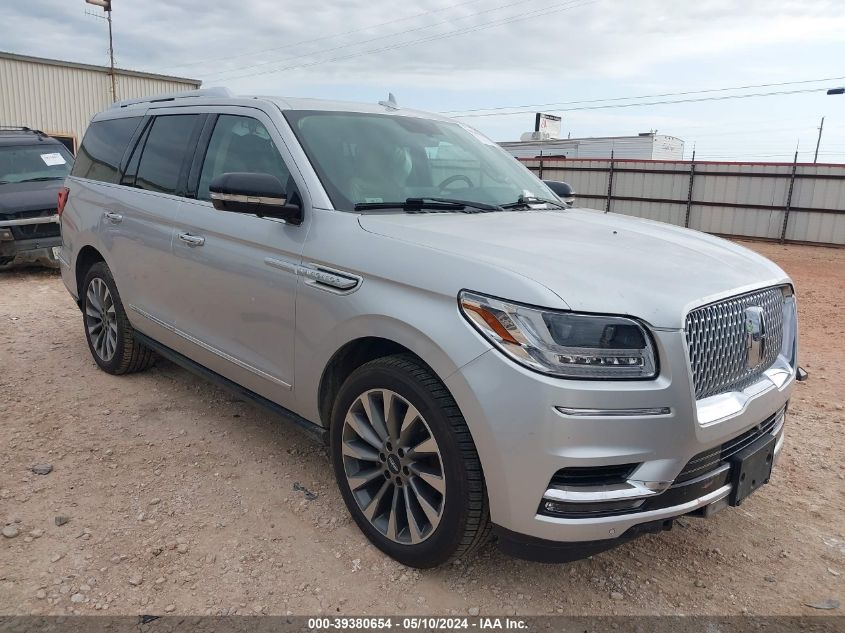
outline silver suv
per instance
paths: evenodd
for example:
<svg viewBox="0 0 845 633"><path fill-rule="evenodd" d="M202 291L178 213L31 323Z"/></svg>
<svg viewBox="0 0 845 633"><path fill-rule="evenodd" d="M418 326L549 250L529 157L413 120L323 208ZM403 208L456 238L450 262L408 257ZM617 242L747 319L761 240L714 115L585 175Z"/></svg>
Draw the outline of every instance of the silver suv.
<svg viewBox="0 0 845 633"><path fill-rule="evenodd" d="M777 265L740 246L708 235L653 222L564 207L553 193L518 162L474 129L439 116L400 108L391 100L371 105L296 99L234 97L224 90L212 89L119 103L93 119L60 199L63 280L80 307L90 351L102 370L119 375L145 369L159 353L283 415L327 441L337 482L354 521L377 547L408 566L429 567L466 554L495 535L504 551L536 561L561 561L590 555L646 532L668 529L680 515L706 516L742 501L767 481L782 443L786 406L797 375L796 307L791 281Z"/></svg>

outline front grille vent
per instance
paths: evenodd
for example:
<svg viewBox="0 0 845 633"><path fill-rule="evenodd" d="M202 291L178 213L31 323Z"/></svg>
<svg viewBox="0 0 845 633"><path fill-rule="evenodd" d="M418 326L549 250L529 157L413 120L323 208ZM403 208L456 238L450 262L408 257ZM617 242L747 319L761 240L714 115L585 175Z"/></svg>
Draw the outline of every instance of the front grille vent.
<svg viewBox="0 0 845 633"><path fill-rule="evenodd" d="M674 482L676 484L691 480L712 471L739 451L750 445L766 434L772 432L780 422L785 411L781 410L759 425L720 445L702 452L693 457L686 465Z"/></svg>
<svg viewBox="0 0 845 633"><path fill-rule="evenodd" d="M762 373L774 363L782 347L783 335L783 312L784 294L781 287L773 287L734 297L692 310L686 317L685 329L696 399L701 399L729 391L742 389L756 381ZM747 367L746 330L745 309L756 306L762 308L765 334L762 361L755 367Z"/></svg>
<svg viewBox="0 0 845 633"><path fill-rule="evenodd" d="M550 482L550 486L597 486L624 483L639 464L635 463L589 467L569 467L557 471Z"/></svg>

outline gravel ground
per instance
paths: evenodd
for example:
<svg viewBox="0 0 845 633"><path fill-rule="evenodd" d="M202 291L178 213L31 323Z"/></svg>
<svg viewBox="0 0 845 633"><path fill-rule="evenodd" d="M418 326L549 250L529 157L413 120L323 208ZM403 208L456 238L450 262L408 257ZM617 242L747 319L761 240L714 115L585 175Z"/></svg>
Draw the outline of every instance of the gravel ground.
<svg viewBox="0 0 845 633"><path fill-rule="evenodd" d="M843 607L822 612L806 606L832 599L845 603L845 427L843 363L845 359L845 250L748 243L783 266L796 280L801 315L802 361L811 379L796 388L786 428L787 442L772 481L740 508L728 509L709 520L683 519L672 532L646 537L590 559L564 565L542 565L510 559L493 547L446 568L421 572L400 566L369 545L349 518L335 485L324 449L274 417L164 361L144 374L115 378L96 369L84 341L80 316L55 271L23 267L0 273L0 536L0 614L139 613L220 614L606 614L843 614Z"/></svg>

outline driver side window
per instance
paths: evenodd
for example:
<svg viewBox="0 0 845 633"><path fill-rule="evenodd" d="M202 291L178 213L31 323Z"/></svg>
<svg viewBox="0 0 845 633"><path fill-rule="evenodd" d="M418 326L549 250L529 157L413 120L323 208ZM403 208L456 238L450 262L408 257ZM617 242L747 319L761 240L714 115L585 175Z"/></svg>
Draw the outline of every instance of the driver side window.
<svg viewBox="0 0 845 633"><path fill-rule="evenodd" d="M290 173L267 130L261 122L250 117L231 115L219 115L204 160L198 187L197 198L201 200L210 200L209 187L211 180L222 173L233 172L248 172L269 174L278 178L283 187L287 187Z"/></svg>

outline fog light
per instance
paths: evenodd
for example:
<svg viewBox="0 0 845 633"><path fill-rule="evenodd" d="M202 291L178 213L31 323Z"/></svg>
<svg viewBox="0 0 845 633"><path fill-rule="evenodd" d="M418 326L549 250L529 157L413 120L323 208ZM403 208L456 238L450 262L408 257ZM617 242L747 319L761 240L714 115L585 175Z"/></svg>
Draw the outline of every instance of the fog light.
<svg viewBox="0 0 845 633"><path fill-rule="evenodd" d="M14 238L12 234L10 229L4 228L0 230L0 241L12 241Z"/></svg>
<svg viewBox="0 0 845 633"><path fill-rule="evenodd" d="M587 503L575 503L544 500L542 506L542 513L547 515L564 516L571 518L583 518L636 510L644 503L646 499L635 499L631 500L621 500Z"/></svg>

